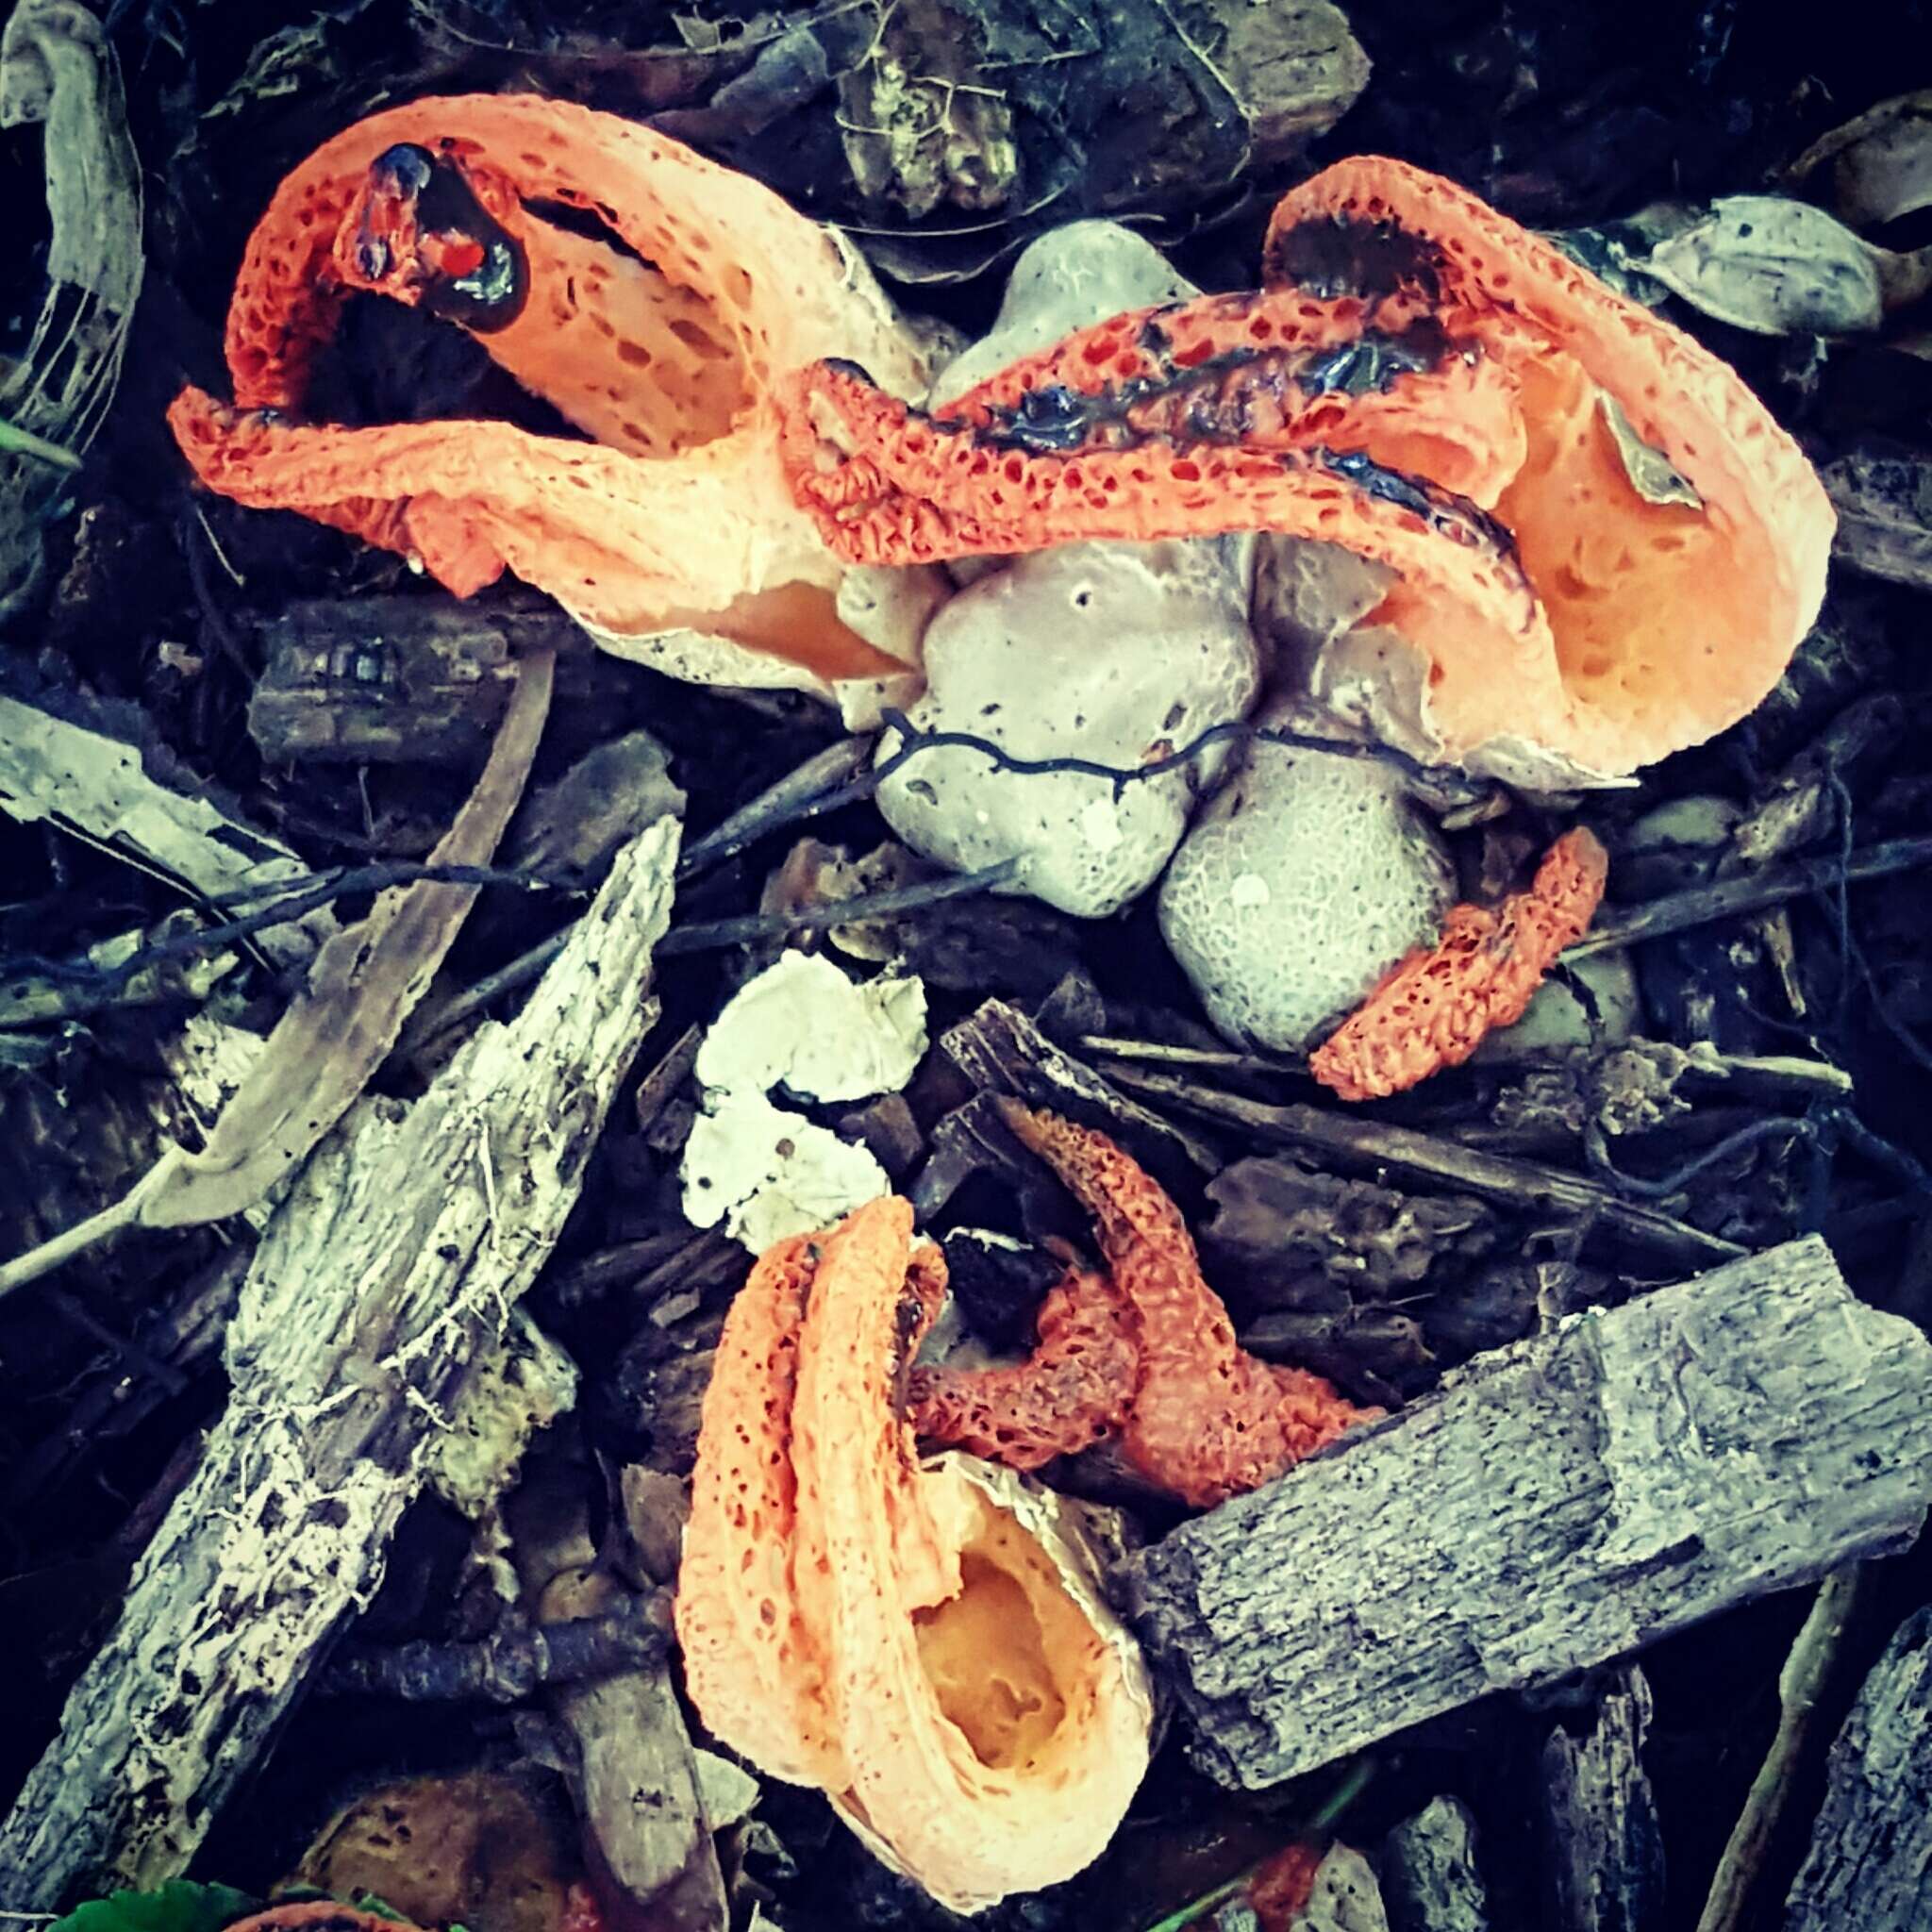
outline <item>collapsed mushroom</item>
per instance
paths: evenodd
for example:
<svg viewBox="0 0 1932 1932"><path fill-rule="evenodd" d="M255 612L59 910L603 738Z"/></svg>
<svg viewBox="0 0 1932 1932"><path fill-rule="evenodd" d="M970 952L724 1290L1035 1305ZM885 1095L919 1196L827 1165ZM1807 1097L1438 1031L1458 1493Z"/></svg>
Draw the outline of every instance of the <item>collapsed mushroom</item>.
<svg viewBox="0 0 1932 1932"><path fill-rule="evenodd" d="M924 378L918 356L858 257L760 185L623 118L532 95L425 98L365 119L323 145L284 180L251 237L229 308L225 343L234 408L191 387L169 412L178 441L204 484L254 507L291 508L413 558L459 595L511 571L547 591L608 642L687 677L816 689L902 673L928 605L850 575L822 545L787 491L776 455L775 381L819 356L859 356L888 387L914 393ZM350 291L375 290L462 325L515 377L596 441L540 436L498 421L422 422L354 429L300 421L311 369Z"/></svg>
<svg viewBox="0 0 1932 1932"><path fill-rule="evenodd" d="M848 363L817 365L787 385L784 450L793 490L841 556L896 564L1069 541L1267 529L1344 544L1398 574L1372 616L1427 659L1428 723L1443 757L1507 774L1527 748L1538 770L1558 756L1581 777L1618 775L1711 736L1748 712L1775 682L1821 603L1834 516L1800 450L1726 364L1453 184L1387 158L1340 161L1283 198L1268 231L1262 291L1131 311L1010 365L928 417L911 412Z"/></svg>
<svg viewBox="0 0 1932 1932"><path fill-rule="evenodd" d="M1270 1480L1376 1412L1354 1408L1326 1380L1307 1371L1263 1362L1240 1348L1224 1307L1206 1282L1181 1214L1157 1183L1104 1134L1008 1101L1001 1109L1015 1134L1051 1165L1094 1220L1108 1274L1074 1274L1048 1296L1040 1320L1041 1347L1016 1371L915 1371L908 1389L921 1433L1029 1467L1083 1448L1116 1431L1124 1457L1147 1480L1196 1507L1210 1507Z"/></svg>
<svg viewBox="0 0 1932 1932"><path fill-rule="evenodd" d="M934 1246L911 1247L911 1207L888 1198L863 1206L827 1235L781 1241L760 1258L729 1310L707 1396L675 1605L691 1696L710 1731L773 1775L822 1788L867 1846L958 1911L1071 1877L1105 1850L1147 1765L1151 1692L1137 1647L1105 1604L1075 1507L968 1457L920 1463L895 1399L906 1362L943 1296L944 1262Z"/></svg>

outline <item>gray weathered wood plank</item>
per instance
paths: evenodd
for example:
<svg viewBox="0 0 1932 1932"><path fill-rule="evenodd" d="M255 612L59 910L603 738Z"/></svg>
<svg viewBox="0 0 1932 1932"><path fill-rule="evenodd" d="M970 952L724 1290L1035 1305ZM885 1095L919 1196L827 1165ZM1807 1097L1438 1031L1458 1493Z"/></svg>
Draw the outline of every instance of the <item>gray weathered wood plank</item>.
<svg viewBox="0 0 1932 1932"><path fill-rule="evenodd" d="M1901 1548L1919 1532L1932 1493L1932 1344L1911 1324L1856 1301L1821 1240L1807 1238L1607 1310L1587 1312L1467 1366L1436 1396L1126 1558L1115 1574L1120 1598L1151 1653L1178 1689L1197 1762L1228 1786L1260 1787L1307 1772L1492 1690L1546 1683L1859 1557Z"/></svg>
<svg viewBox="0 0 1932 1932"><path fill-rule="evenodd" d="M482 1027L408 1111L364 1099L305 1165L258 1248L225 1339L232 1394L201 1460L137 1567L120 1620L71 1693L59 1729L0 1829L8 1909L57 1909L74 1891L152 1886L179 1872L296 1695L325 1645L376 1589L394 1525L429 1474L436 1444L459 1424L468 1376L490 1355L560 1231L610 1102L651 1020L646 991L653 946L668 922L677 842L675 822L663 820L630 845L516 1020Z"/></svg>

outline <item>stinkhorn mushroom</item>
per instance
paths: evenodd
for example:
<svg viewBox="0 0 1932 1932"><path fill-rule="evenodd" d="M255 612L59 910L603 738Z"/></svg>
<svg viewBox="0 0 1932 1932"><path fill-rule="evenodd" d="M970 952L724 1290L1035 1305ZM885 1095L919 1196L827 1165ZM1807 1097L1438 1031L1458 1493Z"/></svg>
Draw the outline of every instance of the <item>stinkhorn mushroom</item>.
<svg viewBox="0 0 1932 1932"><path fill-rule="evenodd" d="M1582 778L1619 775L1708 737L1743 716L1773 687L1821 604L1834 517L1805 456L1727 364L1462 190L1396 160L1357 157L1326 169L1281 200L1268 234L1262 291L1128 312L1013 363L927 417L909 410L848 361L818 364L788 383L784 451L793 489L841 555L879 563L1032 550L1076 539L1139 539L1263 528L1343 544L1397 573L1373 616L1426 659L1429 723L1443 758L1507 772L1526 745L1538 770L1558 756Z"/></svg>
<svg viewBox="0 0 1932 1932"><path fill-rule="evenodd" d="M958 1911L1071 1877L1106 1849L1148 1763L1151 1694L1140 1651L1106 1605L1074 1506L966 1456L920 1462L898 1400L906 1363L944 1294L944 1262L936 1246L913 1247L910 1205L888 1198L863 1206L827 1235L785 1240L761 1257L728 1312L706 1400L675 1615L692 1701L711 1732L774 1776L820 1787L867 1846Z"/></svg>
<svg viewBox="0 0 1932 1932"><path fill-rule="evenodd" d="M1355 1408L1324 1379L1303 1370L1263 1362L1240 1348L1224 1306L1206 1282L1181 1214L1158 1185L1104 1134L1009 1101L1002 1109L1014 1133L1051 1165L1093 1218L1108 1274L1075 1277L1050 1294L1041 1313L1040 1348L1018 1371L915 1370L908 1391L920 1433L1028 1466L1089 1445L1114 1431L1124 1458L1143 1477L1195 1507L1207 1507L1259 1486L1376 1413Z"/></svg>
<svg viewBox="0 0 1932 1932"><path fill-rule="evenodd" d="M509 570L548 591L614 648L711 681L824 687L902 674L924 612L849 576L791 498L778 459L775 385L821 356L860 357L889 389L915 394L924 382L923 360L856 254L764 188L633 122L553 99L510 94L423 99L364 119L324 144L283 181L249 241L225 329L233 407L191 387L170 410L177 441L204 484L254 507L291 508L410 558L460 595ZM301 420L312 364L354 291L381 292L461 325L524 386L547 400L592 441L536 435L505 423L469 420L343 428Z"/></svg>
<svg viewBox="0 0 1932 1932"><path fill-rule="evenodd" d="M1366 1000L1309 1058L1312 1075L1347 1101L1379 1098L1407 1089L1441 1068L1459 1064L1472 1055L1487 1032L1520 1019L1556 958L1585 933L1605 890L1608 859L1602 843L1586 828L1576 827L1558 840L1546 854L1528 891L1508 896L1495 911L1462 903L1450 908L1438 944L1413 953L1392 969Z"/></svg>

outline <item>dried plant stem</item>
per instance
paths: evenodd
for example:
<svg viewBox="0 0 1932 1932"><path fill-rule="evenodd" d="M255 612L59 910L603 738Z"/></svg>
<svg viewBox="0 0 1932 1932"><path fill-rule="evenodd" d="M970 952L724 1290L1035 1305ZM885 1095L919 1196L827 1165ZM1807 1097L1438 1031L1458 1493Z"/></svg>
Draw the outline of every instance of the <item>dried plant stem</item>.
<svg viewBox="0 0 1932 1932"><path fill-rule="evenodd" d="M1116 1085L1149 1100L1243 1129L1265 1141L1317 1147L1333 1156L1452 1185L1457 1189L1516 1207L1595 1219L1607 1230L1684 1266L1706 1266L1744 1254L1740 1245L1705 1232L1643 1203L1624 1200L1608 1188L1557 1167L1468 1148L1457 1142L1384 1122L1343 1117L1306 1104L1275 1107L1174 1076L1116 1065L1109 1075Z"/></svg>
<svg viewBox="0 0 1932 1932"><path fill-rule="evenodd" d="M1822 1584L1779 1675L1780 1716L1777 1728L1726 1845L1697 1924L1696 1932L1739 1932L1765 1856L1784 1824L1791 1799L1793 1778L1814 1727L1818 1703L1839 1657L1844 1634L1857 1607L1865 1580L1865 1566L1855 1563L1836 1572Z"/></svg>
<svg viewBox="0 0 1932 1932"><path fill-rule="evenodd" d="M1862 882L1932 864L1932 836L1919 836L1880 842L1853 852L1847 859L1836 855L1767 866L1749 874L1691 888L1599 920L1586 936L1565 951L1559 963L1571 963L1598 952L1686 930L1849 882Z"/></svg>

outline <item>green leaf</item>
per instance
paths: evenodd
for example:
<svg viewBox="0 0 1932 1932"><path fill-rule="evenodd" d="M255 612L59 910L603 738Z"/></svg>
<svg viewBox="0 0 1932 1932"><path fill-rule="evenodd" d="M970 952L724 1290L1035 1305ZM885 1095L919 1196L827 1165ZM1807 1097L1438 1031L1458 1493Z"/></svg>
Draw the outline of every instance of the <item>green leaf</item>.
<svg viewBox="0 0 1932 1932"><path fill-rule="evenodd" d="M351 1902L355 1908L384 1920L404 1924L411 1924L407 1915L377 1894L360 1890L352 1895Z"/></svg>
<svg viewBox="0 0 1932 1932"><path fill-rule="evenodd" d="M84 1904L48 1928L48 1932L222 1932L223 1927L259 1909L258 1900L232 1888L175 1879L149 1892L125 1890Z"/></svg>

